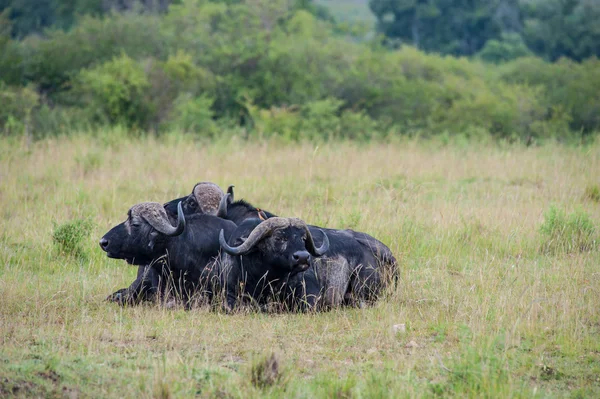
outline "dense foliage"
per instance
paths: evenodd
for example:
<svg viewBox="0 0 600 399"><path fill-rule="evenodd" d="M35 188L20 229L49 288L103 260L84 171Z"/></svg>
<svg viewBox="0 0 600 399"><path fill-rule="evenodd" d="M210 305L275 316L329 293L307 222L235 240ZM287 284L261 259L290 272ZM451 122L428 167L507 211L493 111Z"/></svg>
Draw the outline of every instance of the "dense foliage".
<svg viewBox="0 0 600 399"><path fill-rule="evenodd" d="M117 2L129 6L119 12L104 10L80 17L69 30L53 29L17 40L8 13L3 14L0 25L0 130L6 134L23 133L39 136L109 124L123 126L130 131L181 131L211 137L242 129L245 135L267 136L278 135L286 139L325 138L371 139L396 134L488 136L522 140L589 135L600 128L600 63L593 57L581 63L565 60L552 64L531 56L526 46L510 47L515 54L529 56L497 66L472 59L424 53L408 45L394 51L380 44L380 38L353 40L318 7L307 1L262 0L230 1L186 0L152 12L131 2ZM484 46L489 57L502 59L509 51L502 46L519 38L505 36Z"/></svg>
<svg viewBox="0 0 600 399"><path fill-rule="evenodd" d="M600 18L600 3L596 0L487 0L461 1L437 0L369 0L370 8L378 19L378 29L394 42L407 43L424 50L456 55L473 55L478 54L491 61L501 61L518 57L529 51L539 56L552 61L565 57L580 60L593 56L600 56L600 30L596 27ZM497 51L490 53L488 46L504 48L504 57L498 58Z"/></svg>

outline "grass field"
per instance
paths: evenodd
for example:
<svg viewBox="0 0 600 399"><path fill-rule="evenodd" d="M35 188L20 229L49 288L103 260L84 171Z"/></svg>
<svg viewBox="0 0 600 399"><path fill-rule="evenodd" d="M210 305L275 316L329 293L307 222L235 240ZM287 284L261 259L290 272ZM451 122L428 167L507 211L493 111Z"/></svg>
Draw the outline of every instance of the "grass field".
<svg viewBox="0 0 600 399"><path fill-rule="evenodd" d="M235 140L207 146L182 138L129 140L106 134L96 139L81 137L40 141L28 146L17 140L0 140L0 397L240 397L498 397L600 397L600 254L598 247L600 216L600 146L577 148L550 144L537 148L491 145L444 145L409 141L386 145L333 144L315 145L250 144ZM400 288L368 309L343 309L321 314L223 314L201 309L186 311L149 305L127 308L104 302L104 297L134 280L135 269L121 261L106 259L96 241L112 226L124 220L129 206L142 201L166 201L189 193L198 180L236 186L236 195L283 216L299 216L312 223L330 227L350 227L372 234L390 246L400 262ZM81 244L52 240L60 231L84 238Z"/></svg>

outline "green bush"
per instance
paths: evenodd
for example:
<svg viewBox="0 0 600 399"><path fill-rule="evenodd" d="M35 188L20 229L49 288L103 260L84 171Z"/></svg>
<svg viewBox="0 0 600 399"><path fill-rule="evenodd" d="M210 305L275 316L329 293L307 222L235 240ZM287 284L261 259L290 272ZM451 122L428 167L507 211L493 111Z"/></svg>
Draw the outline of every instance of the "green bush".
<svg viewBox="0 0 600 399"><path fill-rule="evenodd" d="M363 111L355 112L351 110L344 110L340 116L339 129L339 137L344 139L359 140L366 140L374 138L383 133L378 133L380 128L376 121L370 118L370 116Z"/></svg>
<svg viewBox="0 0 600 399"><path fill-rule="evenodd" d="M34 90L29 87L6 87L0 82L0 117L0 132L7 134L20 134L26 132L30 129L31 121L31 116L34 109L38 104L39 96Z"/></svg>
<svg viewBox="0 0 600 399"><path fill-rule="evenodd" d="M543 237L542 250L549 253L567 253L588 251L596 248L597 244L597 239L594 225L588 214L581 210L577 210L567 216L565 212L555 206L551 206L544 216L544 221L540 228L540 231Z"/></svg>
<svg viewBox="0 0 600 399"><path fill-rule="evenodd" d="M590 133L600 130L600 61L594 57L580 63L565 59L552 64L536 58L522 58L507 64L500 69L500 76L502 80L511 84L518 83L542 88L539 99L548 109L559 110L570 123L570 128L575 131L582 131Z"/></svg>
<svg viewBox="0 0 600 399"><path fill-rule="evenodd" d="M534 122L543 118L545 110L543 106L538 103L539 90L523 86L508 86L500 84L490 84L481 79L471 79L467 81L460 78L452 79L452 85L456 85L454 89L458 92L463 87L462 93L458 94L449 107L445 110L438 108L432 117L434 121L434 126L440 129L452 131L456 134L467 131L471 127L482 128L494 136L501 138L514 137L525 137L531 133L531 127Z"/></svg>
<svg viewBox="0 0 600 399"><path fill-rule="evenodd" d="M259 109L251 113L251 115L255 128L257 134L261 137L279 136L286 140L293 141L298 141L301 136L301 116L298 107L294 106L290 107L273 107L269 110Z"/></svg>
<svg viewBox="0 0 600 399"><path fill-rule="evenodd" d="M194 97L186 93L178 97L175 102L171 117L167 123L167 128L173 130L191 133L197 133L203 136L213 136L216 132L216 125L213 119L214 113L211 108L214 101L212 98L206 96Z"/></svg>
<svg viewBox="0 0 600 399"><path fill-rule="evenodd" d="M303 107L301 113L301 124L300 128L305 134L309 134L314 137L326 138L332 138L339 135L340 127L340 120L338 116L339 110L343 102L334 98L325 98L327 99L307 102Z"/></svg>
<svg viewBox="0 0 600 399"><path fill-rule="evenodd" d="M149 14L140 15L133 13L111 14L109 18L95 18L88 16L81 19L78 25L68 32L57 30L48 30L43 37L31 36L21 42L20 51L23 60L22 67L27 81L35 83L43 92L51 94L69 89L71 80L82 68L89 68L110 60L124 53L134 60L151 55L156 58L166 58L166 38L157 27L161 27L159 17ZM147 29L150 25L154 29Z"/></svg>
<svg viewBox="0 0 600 399"><path fill-rule="evenodd" d="M56 226L52 234L54 244L59 253L70 256L81 257L85 256L84 246L83 245L85 239L88 238L93 227L92 221L88 219L76 219L69 222Z"/></svg>
<svg viewBox="0 0 600 399"><path fill-rule="evenodd" d="M97 110L97 118L107 121L112 124L120 124L133 127L146 128L150 115L150 110L145 97L146 91L150 86L143 65L124 54L90 70L85 70L78 76L76 89L87 102L90 108Z"/></svg>
<svg viewBox="0 0 600 399"><path fill-rule="evenodd" d="M492 39L487 42L477 55L481 59L488 62L499 63L510 61L521 57L532 56L533 54L528 48L519 34L515 33L504 33L500 40Z"/></svg>
<svg viewBox="0 0 600 399"><path fill-rule="evenodd" d="M47 136L57 135L85 131L90 131L97 123L94 122L94 109L87 108L59 105L52 106L46 103L42 103L32 114L31 121L31 125L32 133L35 138L41 138Z"/></svg>

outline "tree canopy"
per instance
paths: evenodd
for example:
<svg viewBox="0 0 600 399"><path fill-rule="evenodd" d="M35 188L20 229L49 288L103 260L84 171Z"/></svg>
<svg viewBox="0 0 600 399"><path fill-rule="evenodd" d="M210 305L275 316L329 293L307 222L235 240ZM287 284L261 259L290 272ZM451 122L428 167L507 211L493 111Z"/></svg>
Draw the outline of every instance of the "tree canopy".
<svg viewBox="0 0 600 399"><path fill-rule="evenodd" d="M377 29L389 39L391 43L409 44L425 51L464 56L472 56L483 50L490 41L496 52L501 48L514 58L525 55L525 47L535 54L552 61L564 56L577 60L600 55L600 3L596 0L404 0L370 0L370 8L378 19ZM505 60L508 56L500 57L494 55L492 59ZM486 54L490 55L492 49L488 48Z"/></svg>

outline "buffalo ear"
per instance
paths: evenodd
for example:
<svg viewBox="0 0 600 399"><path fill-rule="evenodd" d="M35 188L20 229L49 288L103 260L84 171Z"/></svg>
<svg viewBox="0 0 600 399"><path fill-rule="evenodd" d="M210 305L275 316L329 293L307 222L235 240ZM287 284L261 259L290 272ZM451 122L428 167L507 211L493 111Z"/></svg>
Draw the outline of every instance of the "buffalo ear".
<svg viewBox="0 0 600 399"><path fill-rule="evenodd" d="M150 234L150 239L148 245L149 249L152 250L154 249L155 243L156 240L159 234L158 232L153 230Z"/></svg>

